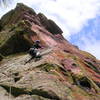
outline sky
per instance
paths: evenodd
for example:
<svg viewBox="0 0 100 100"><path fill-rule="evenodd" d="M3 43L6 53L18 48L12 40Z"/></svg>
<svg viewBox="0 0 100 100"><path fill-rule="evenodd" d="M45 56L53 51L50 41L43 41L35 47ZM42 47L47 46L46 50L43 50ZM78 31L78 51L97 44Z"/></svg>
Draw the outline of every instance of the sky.
<svg viewBox="0 0 100 100"><path fill-rule="evenodd" d="M20 2L25 4L34 9L37 13L41 12L43 13L49 18L53 20L60 26L63 31L63 36L69 41L73 44L77 45L81 50L84 50L89 52L94 55L97 59L100 59L100 29L100 0L25 0L14 0L11 4L10 2L8 7L3 7L5 6L0 7L0 17L4 14L11 9L15 8L16 4L16 3Z"/></svg>

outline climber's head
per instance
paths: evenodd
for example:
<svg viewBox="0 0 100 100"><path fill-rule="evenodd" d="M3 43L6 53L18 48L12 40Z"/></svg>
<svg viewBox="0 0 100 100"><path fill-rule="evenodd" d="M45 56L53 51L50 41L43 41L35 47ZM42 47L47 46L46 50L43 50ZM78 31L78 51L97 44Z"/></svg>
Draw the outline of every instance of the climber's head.
<svg viewBox="0 0 100 100"><path fill-rule="evenodd" d="M40 42L40 40L36 40L35 43L39 44Z"/></svg>

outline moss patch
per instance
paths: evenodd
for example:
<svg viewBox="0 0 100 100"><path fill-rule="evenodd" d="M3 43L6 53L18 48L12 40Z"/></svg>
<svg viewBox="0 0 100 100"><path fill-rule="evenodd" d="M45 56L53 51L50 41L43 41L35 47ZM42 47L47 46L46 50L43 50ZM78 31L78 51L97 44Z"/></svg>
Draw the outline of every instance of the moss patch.
<svg viewBox="0 0 100 100"><path fill-rule="evenodd" d="M52 64L46 63L47 64L42 64L44 65L39 66L41 70L43 70L47 72L50 72L52 70L58 69L58 66L56 64Z"/></svg>

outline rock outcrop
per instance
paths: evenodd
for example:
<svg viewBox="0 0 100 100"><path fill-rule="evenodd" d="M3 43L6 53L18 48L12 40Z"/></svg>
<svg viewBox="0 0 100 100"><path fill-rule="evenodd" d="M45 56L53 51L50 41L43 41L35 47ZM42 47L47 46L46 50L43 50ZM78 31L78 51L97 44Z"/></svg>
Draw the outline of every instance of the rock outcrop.
<svg viewBox="0 0 100 100"><path fill-rule="evenodd" d="M100 61L98 60L93 56L89 53L80 50L76 47L71 44L66 40L64 38L62 34L63 33L62 31L56 23L50 19L49 19L41 13L37 14L34 10L24 5L19 3L20 4L17 4L16 8L12 10L2 17L0 21L0 53L3 57L0 56L0 100L100 100ZM42 55L43 55L41 59L37 60L33 59L28 63L24 63L27 62L30 58L30 56L26 53L36 39L40 40L41 44L43 47L40 51Z"/></svg>

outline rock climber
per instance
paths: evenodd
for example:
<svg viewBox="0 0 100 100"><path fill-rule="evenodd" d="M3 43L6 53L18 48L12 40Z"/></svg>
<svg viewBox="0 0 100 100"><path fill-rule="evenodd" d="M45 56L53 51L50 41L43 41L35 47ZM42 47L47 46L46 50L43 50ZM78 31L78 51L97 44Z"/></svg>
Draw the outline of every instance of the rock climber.
<svg viewBox="0 0 100 100"><path fill-rule="evenodd" d="M29 50L28 53L34 58L38 56L39 54L39 49L43 47L40 45L40 40L36 40L32 46Z"/></svg>
<svg viewBox="0 0 100 100"><path fill-rule="evenodd" d="M32 59L37 58L35 59L40 59L41 57L39 49L43 48L42 47L40 43L40 40L36 40L32 46L29 50L28 52L31 56L31 57L26 63L30 62Z"/></svg>
<svg viewBox="0 0 100 100"><path fill-rule="evenodd" d="M31 48L36 48L37 49L42 48L41 43L40 45L40 40L36 40Z"/></svg>

